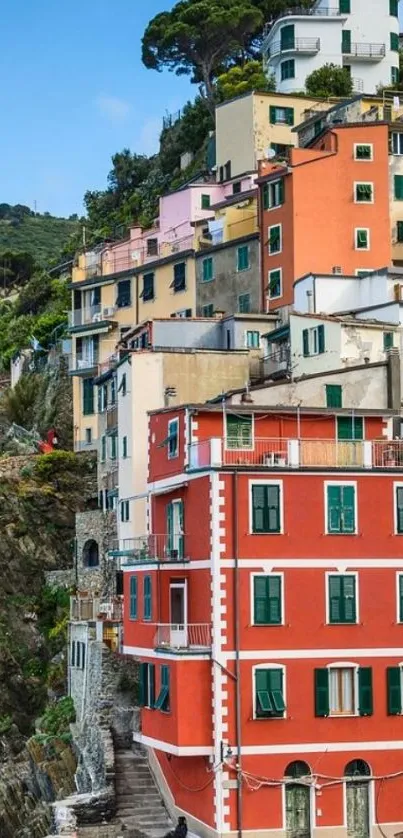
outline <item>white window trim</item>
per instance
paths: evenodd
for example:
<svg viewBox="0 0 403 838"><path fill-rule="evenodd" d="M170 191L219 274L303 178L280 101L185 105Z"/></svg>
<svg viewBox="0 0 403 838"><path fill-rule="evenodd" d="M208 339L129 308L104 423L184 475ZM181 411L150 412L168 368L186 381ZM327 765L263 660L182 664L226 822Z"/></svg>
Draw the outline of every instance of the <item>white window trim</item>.
<svg viewBox="0 0 403 838"><path fill-rule="evenodd" d="M308 332L308 345L309 351L307 355L301 356L304 358L315 357L319 355L326 354L323 352L319 352L319 346L318 329L321 324L318 324L315 326L306 327ZM316 342L317 348L315 352L314 348L314 334L316 334ZM305 330L302 330L301 337L303 332Z"/></svg>
<svg viewBox="0 0 403 838"><path fill-rule="evenodd" d="M374 144L365 142L366 143L354 143L354 159L356 162L363 163L373 162L374 157L373 152L373 145ZM362 159L357 157L357 148L362 146L365 146L370 148L371 152L371 154L370 158L366 159Z"/></svg>
<svg viewBox="0 0 403 838"><path fill-rule="evenodd" d="M400 598L399 593L399 583L400 577L403 577L403 572L398 571L396 574L396 580L395 584L396 588L396 624L401 625L403 625L403 621L400 620L400 619L399 610L400 612L399 602Z"/></svg>
<svg viewBox="0 0 403 838"><path fill-rule="evenodd" d="M251 446L242 448L227 448L227 423L226 418L228 414L236 413L236 411L226 411L225 415L224 428L224 439L225 451L250 451L254 449L255 439L255 417L253 413L250 414L252 420L251 424L252 434Z"/></svg>
<svg viewBox="0 0 403 838"><path fill-rule="evenodd" d="M252 349L260 349L261 347L261 333L256 329L249 329L244 331L244 342L245 348ZM257 347L249 347L248 342L248 333L257 333L259 337L259 342Z"/></svg>
<svg viewBox="0 0 403 838"><path fill-rule="evenodd" d="M358 500L357 481L346 480L342 481L333 480L331 481L324 481L324 501L325 523L325 535L336 536L352 536L357 535L359 531L358 522ZM339 533L329 532L328 525L328 515L327 492L328 486L352 486L354 489L354 503L355 525L355 529L353 533Z"/></svg>
<svg viewBox="0 0 403 838"><path fill-rule="evenodd" d="M281 267L279 268L275 268L269 271L268 274L268 296L269 300L280 299L283 295L283 286L282 273L282 269ZM271 278L271 274L278 271L280 272L280 294L278 295L272 295L271 290L270 292Z"/></svg>
<svg viewBox="0 0 403 838"><path fill-rule="evenodd" d="M349 669L354 670L354 713L348 713L332 714L329 707L329 714L328 718L335 718L339 719L357 717L359 716L358 700L359 694L359 689L358 676L359 664L349 661L339 661L328 664L326 668L329 670L334 669ZM330 706L330 678L329 680L329 704Z"/></svg>
<svg viewBox="0 0 403 838"><path fill-rule="evenodd" d="M249 482L248 492L249 498L249 534L254 536L258 535L261 537L270 537L282 535L284 534L284 504L283 481L274 479L250 479ZM252 493L252 485L264 485L277 486L279 487L280 527L280 531L277 533L254 533L253 528L253 516Z"/></svg>
<svg viewBox="0 0 403 838"><path fill-rule="evenodd" d="M281 223L277 223L268 227L268 254L271 255L276 256L282 253L282 246L283 242L282 235L282 225ZM279 249L273 252L271 251L270 246L270 238L271 230L276 228L279 228L280 234L280 245Z"/></svg>
<svg viewBox="0 0 403 838"><path fill-rule="evenodd" d="M375 190L373 182L361 181L354 181L354 203L361 205L369 205L374 204L375 198ZM357 186L370 186L372 191L372 199L369 201L361 201L357 200Z"/></svg>
<svg viewBox="0 0 403 838"><path fill-rule="evenodd" d="M394 524L394 535L403 536L403 533L398 532L397 523L397 488L403 488L403 481L393 481L393 502Z"/></svg>
<svg viewBox="0 0 403 838"><path fill-rule="evenodd" d="M335 571L325 571L325 594L326 616L326 625L333 627L350 626L359 625L360 621L360 611L359 604L360 606L359 589L359 574L355 571L343 571L339 573L336 569ZM340 622L336 623L330 622L330 608L329 585L329 577L338 576L351 576L355 577L356 613L356 619L354 623L344 623ZM333 664L328 665L333 667Z"/></svg>
<svg viewBox="0 0 403 838"><path fill-rule="evenodd" d="M252 572L250 575L250 627L259 628L274 628L285 625L285 602L284 579L284 572L275 572L277 571L265 572ZM254 622L254 578L257 577L280 577L281 581L281 622L277 623L259 624Z"/></svg>
<svg viewBox="0 0 403 838"><path fill-rule="evenodd" d="M354 239L355 250L360 251L369 251L371 248L371 232L370 228L365 228L359 227L361 228L355 228ZM367 236L367 247L358 247L358 232L366 232Z"/></svg>
<svg viewBox="0 0 403 838"><path fill-rule="evenodd" d="M358 268L356 269L355 270L355 276L358 276L364 272L367 273L372 273L376 270L372 268ZM362 248L359 249L362 250Z"/></svg>
<svg viewBox="0 0 403 838"><path fill-rule="evenodd" d="M269 206L267 210L264 211L272 211L279 208L279 207L283 205L284 202L276 204L274 204L271 206ZM269 181L269 189L271 185L274 188L281 182L282 178L279 178L273 181ZM269 194L270 196L270 192L269 190Z"/></svg>
<svg viewBox="0 0 403 838"><path fill-rule="evenodd" d="M170 460L175 459L179 457L179 417L175 417L168 421L168 439L170 436L170 432L171 426L175 425L177 430L177 435L176 433L177 441L177 445L175 453L171 453L169 449L169 441L167 445L168 449L168 459Z"/></svg>
<svg viewBox="0 0 403 838"><path fill-rule="evenodd" d="M214 258L211 256L202 259L202 275L201 280L203 283L207 283L212 281L215 279L214 264ZM211 260L212 264L212 275L210 279L204 279L204 263L209 260Z"/></svg>
<svg viewBox="0 0 403 838"><path fill-rule="evenodd" d="M287 718L286 672L286 666L279 663L267 662L255 665L252 668L252 690L253 712L253 719L259 721L281 721ZM261 669L265 670L270 669L280 669L283 673L283 697L285 705L285 710L283 716L271 716L259 717L256 713L256 701L255 678L255 671Z"/></svg>
<svg viewBox="0 0 403 838"><path fill-rule="evenodd" d="M393 137L395 134L398 138L402 132L392 131L391 134L391 151L393 156L403 156L403 142L401 143L399 138L397 142L399 148L401 144L402 145L402 151L398 150L397 152L393 151Z"/></svg>

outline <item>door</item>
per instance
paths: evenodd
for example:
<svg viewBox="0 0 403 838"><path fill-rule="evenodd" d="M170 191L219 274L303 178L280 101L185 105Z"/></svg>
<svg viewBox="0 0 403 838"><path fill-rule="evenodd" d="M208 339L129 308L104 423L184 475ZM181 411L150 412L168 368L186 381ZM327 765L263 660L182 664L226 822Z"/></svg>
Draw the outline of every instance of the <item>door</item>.
<svg viewBox="0 0 403 838"><path fill-rule="evenodd" d="M179 560L183 559L184 551L183 520L183 500L176 500L167 505L167 537L169 558L172 560Z"/></svg>
<svg viewBox="0 0 403 838"><path fill-rule="evenodd" d="M287 838L310 838L311 834L310 813L310 788L301 784L291 784L286 786L285 794L286 806L286 822Z"/></svg>
<svg viewBox="0 0 403 838"><path fill-rule="evenodd" d="M370 838L369 797L369 782L354 781L346 784L347 825L347 833L350 838Z"/></svg>
<svg viewBox="0 0 403 838"><path fill-rule="evenodd" d="M289 50L294 49L295 43L294 24L282 26L280 34L281 46L281 51Z"/></svg>
<svg viewBox="0 0 403 838"><path fill-rule="evenodd" d="M174 648L186 648L188 644L187 615L187 585L186 580L175 582L170 584L170 646Z"/></svg>

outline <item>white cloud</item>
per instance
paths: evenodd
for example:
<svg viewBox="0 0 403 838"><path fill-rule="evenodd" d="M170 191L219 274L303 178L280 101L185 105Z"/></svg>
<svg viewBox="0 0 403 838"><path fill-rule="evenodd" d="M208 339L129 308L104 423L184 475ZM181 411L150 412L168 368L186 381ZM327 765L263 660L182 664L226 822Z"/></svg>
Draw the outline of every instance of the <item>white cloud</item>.
<svg viewBox="0 0 403 838"><path fill-rule="evenodd" d="M99 95L95 100L95 104L101 115L105 117L112 122L122 122L126 120L131 110L131 105L126 101L117 97L106 95Z"/></svg>

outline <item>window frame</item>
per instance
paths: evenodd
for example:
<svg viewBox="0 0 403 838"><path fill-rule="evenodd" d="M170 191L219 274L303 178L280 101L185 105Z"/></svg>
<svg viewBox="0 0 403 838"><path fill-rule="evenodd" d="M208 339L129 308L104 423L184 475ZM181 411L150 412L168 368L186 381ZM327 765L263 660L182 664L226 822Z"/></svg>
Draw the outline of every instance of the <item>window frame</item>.
<svg viewBox="0 0 403 838"><path fill-rule="evenodd" d="M325 571L325 592L326 614L326 626L350 626L359 625L360 620L359 597L359 575L358 571L344 571L340 573L336 571ZM349 576L354 577L355 581L355 622L331 621L330 616L330 577L342 577Z"/></svg>
<svg viewBox="0 0 403 838"><path fill-rule="evenodd" d="M155 301L155 271L149 271L143 274L143 290L141 296L144 303L148 302ZM147 295L146 292L146 278L149 283L149 277L153 278L151 280L150 286L147 290Z"/></svg>
<svg viewBox="0 0 403 838"><path fill-rule="evenodd" d="M340 661L342 662L334 662L327 664L326 668L328 671L329 684L328 688L329 694L329 713L328 718L347 718L358 717L361 715L359 711L359 673L360 665L352 662ZM330 696L331 692L330 679L330 672L333 670L349 670L353 672L353 688L354 692L353 694L354 712L332 712L330 705Z"/></svg>
<svg viewBox="0 0 403 838"><path fill-rule="evenodd" d="M152 610L153 612L152 603L152 576L149 574L145 574L143 578L142 592L143 598L143 622L152 622ZM146 611L146 580L148 580L149 587L149 591L147 595L147 601L149 604L149 610Z"/></svg>
<svg viewBox="0 0 403 838"><path fill-rule="evenodd" d="M366 204L373 205L375 201L375 194L374 183L367 181L354 181L354 203L359 205ZM357 191L360 186L367 186L371 187L371 200L359 200L357 196L358 192Z"/></svg>
<svg viewBox="0 0 403 838"><path fill-rule="evenodd" d="M397 511L398 507L397 502L397 497L398 489L403 489L403 481L393 481L393 502L394 524L394 535L398 536L403 535L403 527L401 531L398 528L398 516ZM403 570L402 573L403 576Z"/></svg>
<svg viewBox="0 0 403 838"><path fill-rule="evenodd" d="M252 717L254 721L282 721L287 718L287 695L286 672L286 665L279 663L265 662L252 666L252 701L253 713ZM285 709L282 715L262 716L257 715L257 701L256 680L255 673L259 670L282 670L282 694L285 706Z"/></svg>
<svg viewBox="0 0 403 838"><path fill-rule="evenodd" d="M393 156L403 156L403 132L396 131L392 131L390 137L391 135L391 151ZM394 148L395 143L397 147L397 151Z"/></svg>
<svg viewBox="0 0 403 838"><path fill-rule="evenodd" d="M282 253L282 246L283 242L282 231L282 223L277 223L268 227L268 255L271 256L271 255L276 256ZM271 231L277 229L279 230L279 247L276 251L271 249Z"/></svg>
<svg viewBox="0 0 403 838"><path fill-rule="evenodd" d="M124 499L120 501L120 519L121 523L126 523L130 522L130 502L128 499Z"/></svg>
<svg viewBox="0 0 403 838"><path fill-rule="evenodd" d="M325 522L325 535L334 536L355 536L359 534L358 517L358 496L357 481L345 480L324 480L324 500ZM328 497L328 487L338 486L342 487L347 486L354 488L354 532L335 532L329 531Z"/></svg>
<svg viewBox="0 0 403 838"><path fill-rule="evenodd" d="M168 421L167 432L167 444L168 460L179 458L179 417L175 417ZM175 426L176 430L176 449L171 451L170 444L170 438L175 436L171 434L171 428Z"/></svg>
<svg viewBox="0 0 403 838"><path fill-rule="evenodd" d="M257 330L245 330L245 347L249 349L260 349L261 347L261 333ZM257 335L257 345L253 345L253 342L250 345L249 341L249 335L250 335L254 336L253 340L254 340Z"/></svg>
<svg viewBox="0 0 403 838"><path fill-rule="evenodd" d="M246 314L251 313L251 301L250 296L251 298L250 292L245 292L239 295L238 296L238 313L244 313ZM241 306L240 302L241 298L248 298L248 306L247 310L241 310Z"/></svg>
<svg viewBox="0 0 403 838"><path fill-rule="evenodd" d="M268 627L272 628L283 626L285 625L285 601L284 578L284 572L271 571L269 572L255 571L250 574L250 626L256 628L263 628ZM271 577L278 577L280 580L280 592L281 614L281 618L279 622L259 623L255 622L254 595L254 581L256 577L268 578Z"/></svg>
<svg viewBox="0 0 403 838"><path fill-rule="evenodd" d="M237 415L235 411L227 411L225 415L224 428L224 451L253 451L254 447L255 439L255 419L254 414L245 414L246 417L251 419L251 441L250 445L246 446L239 447L233 446L228 446L228 426L227 421L229 415L234 415L240 418L242 414Z"/></svg>
<svg viewBox="0 0 403 838"><path fill-rule="evenodd" d="M295 79L295 59L291 58L283 60L280 64L280 73L281 81L285 81L291 79ZM288 72L289 69L292 72Z"/></svg>
<svg viewBox="0 0 403 838"><path fill-rule="evenodd" d="M269 270L268 275L268 296L270 300L280 299L283 295L283 288L282 267ZM279 273L279 283L280 293L273 295L271 289L271 275L275 273Z"/></svg>
<svg viewBox="0 0 403 838"><path fill-rule="evenodd" d="M203 305L202 306L202 311L201 316L207 318L213 318L214 316L214 303L207 303ZM205 310L208 309L208 312Z"/></svg>
<svg viewBox="0 0 403 838"><path fill-rule="evenodd" d="M137 574L131 574L129 582L129 620L134 621L138 619L138 579ZM134 582L135 593L132 592L132 582ZM133 611L132 608L133 600L135 600L135 608Z"/></svg>
<svg viewBox="0 0 403 838"><path fill-rule="evenodd" d="M186 261L182 261L176 262L173 266L173 280L170 286L172 289L174 294L186 292L187 288L187 265ZM180 281L183 283L183 287L177 287L177 269L183 266L183 276Z"/></svg>
<svg viewBox="0 0 403 838"><path fill-rule="evenodd" d="M263 190L267 187L267 200L266 202L265 197L263 193L263 207L264 211L271 211L284 204L285 180L283 177L264 183Z"/></svg>
<svg viewBox="0 0 403 838"><path fill-rule="evenodd" d="M373 162L374 157L373 152L373 143L354 143L354 160L357 162ZM370 157L358 157L357 152L358 148L363 148L361 147L365 147L370 149Z"/></svg>
<svg viewBox="0 0 403 838"><path fill-rule="evenodd" d="M403 570L401 571L397 571L396 574L396 623L399 625L403 625L403 607L400 609L400 579L403 579ZM402 597L402 605L403 603L403 595Z"/></svg>
<svg viewBox="0 0 403 838"><path fill-rule="evenodd" d="M202 275L201 280L203 283L207 283L212 281L215 279L214 270L214 261L213 256L207 256L209 257L204 257L202 260ZM207 262L211 265L211 274L212 275L207 278L205 276L205 269L204 267Z"/></svg>
<svg viewBox="0 0 403 838"><path fill-rule="evenodd" d="M371 232L370 228L361 228L363 227L357 228L356 226L354 233L354 240L355 250L362 251L369 251L371 248ZM359 233L364 233L365 231L366 237L366 247L359 246Z"/></svg>
<svg viewBox="0 0 403 838"><path fill-rule="evenodd" d="M246 244L237 246L236 255L236 269L237 273L242 273L250 270L250 250L248 244L244 245ZM247 266L239 268L239 251L246 251L247 255Z"/></svg>
<svg viewBox="0 0 403 838"><path fill-rule="evenodd" d="M326 353L325 328L325 323L320 323L314 326L309 326L302 329L302 340L303 348L302 357L305 358L316 357L325 353ZM304 335L305 331L308 335L308 352L304 353ZM323 349L320 350L321 341L319 335L322 334L323 340ZM316 337L316 352L315 349L315 335ZM318 331L321 329L321 333Z"/></svg>
<svg viewBox="0 0 403 838"><path fill-rule="evenodd" d="M261 537L270 536L275 536L284 535L284 489L283 480L279 479L270 479L250 479L248 482L248 511L249 515L248 526L248 531L249 535ZM276 486L279 490L279 530L265 533L256 533L253 528L253 492L252 487L256 485L265 486Z"/></svg>

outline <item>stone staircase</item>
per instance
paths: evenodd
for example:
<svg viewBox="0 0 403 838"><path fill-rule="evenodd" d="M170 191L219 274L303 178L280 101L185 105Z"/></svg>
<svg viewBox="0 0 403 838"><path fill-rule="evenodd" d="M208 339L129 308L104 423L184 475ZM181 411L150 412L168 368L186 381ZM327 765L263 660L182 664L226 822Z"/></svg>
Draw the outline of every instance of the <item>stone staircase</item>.
<svg viewBox="0 0 403 838"><path fill-rule="evenodd" d="M173 826L165 808L149 768L147 758L140 749L129 749L125 750L116 750L115 755L116 787L117 805L116 820L120 822L124 829L123 834L135 838L162 838Z"/></svg>

